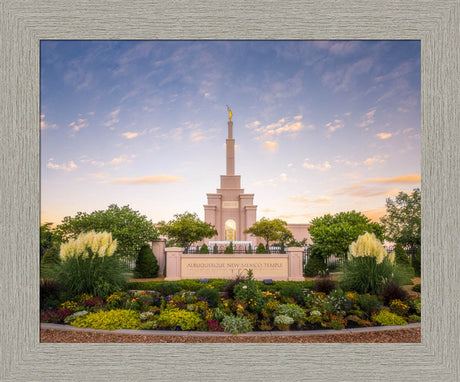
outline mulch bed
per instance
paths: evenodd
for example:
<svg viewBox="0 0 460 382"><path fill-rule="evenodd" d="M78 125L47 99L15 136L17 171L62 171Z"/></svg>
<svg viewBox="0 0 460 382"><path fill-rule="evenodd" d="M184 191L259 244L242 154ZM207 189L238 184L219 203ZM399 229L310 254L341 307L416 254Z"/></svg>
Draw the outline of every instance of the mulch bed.
<svg viewBox="0 0 460 382"><path fill-rule="evenodd" d="M327 335L291 336L235 336L231 335L225 336L149 336L122 334L117 334L94 332L82 332L48 329L41 329L40 342L45 343L421 343L421 331L419 327L413 328L374 332L363 332L343 333Z"/></svg>

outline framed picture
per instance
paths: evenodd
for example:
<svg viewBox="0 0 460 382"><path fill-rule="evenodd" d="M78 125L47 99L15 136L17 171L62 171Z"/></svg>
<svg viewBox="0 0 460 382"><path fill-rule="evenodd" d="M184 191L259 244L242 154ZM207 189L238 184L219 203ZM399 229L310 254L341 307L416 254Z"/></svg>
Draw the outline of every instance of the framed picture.
<svg viewBox="0 0 460 382"><path fill-rule="evenodd" d="M124 4L107 2L91 4L82 0L72 2L72 8L60 1L26 1L22 2L4 1L0 10L2 54L0 58L1 88L1 107L0 152L2 176L0 186L0 292L2 296L0 329L1 379L14 381L83 380L232 380L236 377L245 380L453 380L460 380L459 350L459 329L458 280L460 275L458 233L460 211L458 201L460 152L458 99L460 71L458 47L460 42L458 1L442 0L436 2L386 1L363 2L343 1L340 10L335 3L291 1L280 4L265 1L252 4L243 1L210 3L195 1L179 4L139 1ZM422 124L421 137L422 221L422 342L418 344L211 344L100 344L40 343L39 304L40 146L40 40L116 40L134 40L421 40Z"/></svg>

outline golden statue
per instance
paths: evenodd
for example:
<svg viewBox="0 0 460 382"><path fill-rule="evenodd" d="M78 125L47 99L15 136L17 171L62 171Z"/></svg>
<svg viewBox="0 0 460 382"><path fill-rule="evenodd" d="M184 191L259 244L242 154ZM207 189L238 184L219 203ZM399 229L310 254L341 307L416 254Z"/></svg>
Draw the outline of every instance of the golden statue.
<svg viewBox="0 0 460 382"><path fill-rule="evenodd" d="M232 111L228 106L227 104L227 109L229 113L229 121L231 121L232 115Z"/></svg>

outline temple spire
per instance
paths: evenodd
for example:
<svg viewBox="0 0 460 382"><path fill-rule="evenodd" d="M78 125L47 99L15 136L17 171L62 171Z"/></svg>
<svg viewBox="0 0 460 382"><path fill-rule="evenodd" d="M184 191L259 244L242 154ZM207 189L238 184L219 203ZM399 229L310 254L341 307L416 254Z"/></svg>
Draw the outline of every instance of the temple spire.
<svg viewBox="0 0 460 382"><path fill-rule="evenodd" d="M235 155L234 153L235 141L233 138L233 122L231 121L232 115L232 111L228 106L227 104L227 109L229 113L228 130L228 138L226 141L226 168L227 170L226 175L234 175L235 173Z"/></svg>

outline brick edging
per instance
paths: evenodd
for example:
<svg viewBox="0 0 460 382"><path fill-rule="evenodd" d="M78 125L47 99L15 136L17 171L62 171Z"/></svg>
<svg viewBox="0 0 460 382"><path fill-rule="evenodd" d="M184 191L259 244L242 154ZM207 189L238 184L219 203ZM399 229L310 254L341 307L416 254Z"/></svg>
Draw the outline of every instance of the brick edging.
<svg viewBox="0 0 460 382"><path fill-rule="evenodd" d="M128 329L107 330L87 328L80 328L69 325L41 323L39 329L61 330L70 331L114 334L152 336L184 336L205 337L213 336L217 337L226 336L235 336L230 333L222 332L209 332L187 331L152 330ZM393 326L387 326L365 327L349 329L337 330L328 329L324 330L283 331L272 331L252 332L239 334L236 336L258 337L281 336L305 336L326 335L345 334L358 333L375 332L390 331L421 327L421 323L412 323L407 325Z"/></svg>

